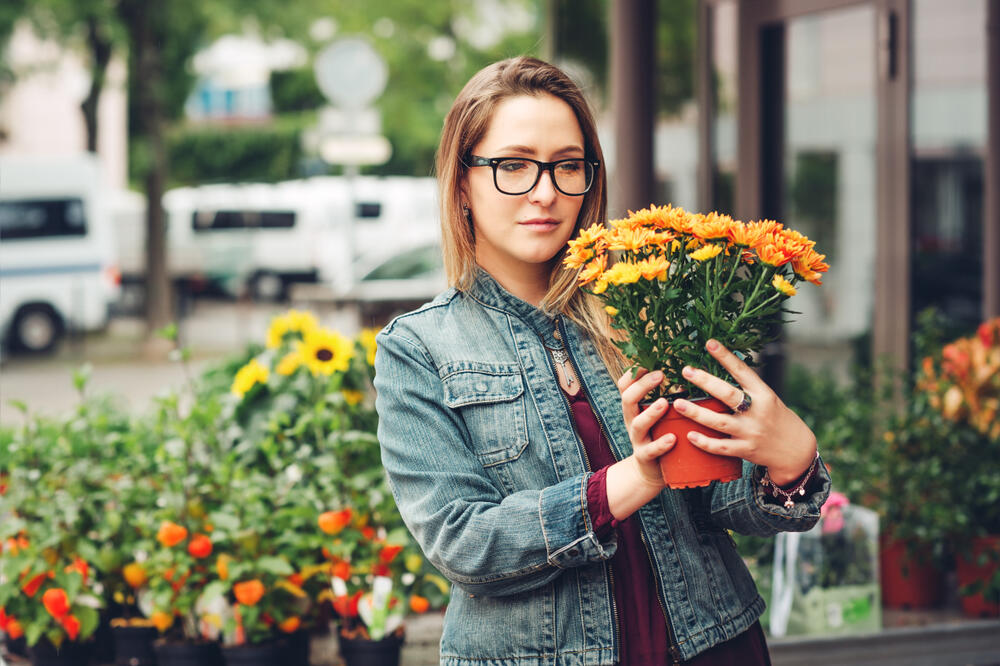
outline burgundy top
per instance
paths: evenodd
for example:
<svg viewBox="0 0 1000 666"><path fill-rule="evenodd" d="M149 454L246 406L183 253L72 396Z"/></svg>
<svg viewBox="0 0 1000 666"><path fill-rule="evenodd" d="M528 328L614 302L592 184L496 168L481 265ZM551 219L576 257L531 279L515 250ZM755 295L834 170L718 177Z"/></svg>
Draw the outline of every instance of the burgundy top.
<svg viewBox="0 0 1000 666"><path fill-rule="evenodd" d="M613 591L620 630L620 663L631 665L652 665L674 664L670 657L666 613L656 592L657 585L646 548L642 541L638 519L634 514L623 521L616 521L609 510L606 487L606 468L617 461L583 392L579 391L575 396L567 395L579 435L584 445L591 469L597 470L590 478L587 491L589 512L595 531L602 538L614 529L618 532L617 551L610 561L613 580ZM758 622L741 635L709 649L685 664L696 666L742 666L771 665L763 632Z"/></svg>

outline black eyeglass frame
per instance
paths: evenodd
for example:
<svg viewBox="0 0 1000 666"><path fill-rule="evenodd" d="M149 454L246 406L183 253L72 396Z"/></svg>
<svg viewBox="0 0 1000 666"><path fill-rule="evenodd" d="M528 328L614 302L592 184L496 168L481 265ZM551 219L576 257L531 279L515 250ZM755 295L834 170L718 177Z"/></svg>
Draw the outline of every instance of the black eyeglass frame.
<svg viewBox="0 0 1000 666"><path fill-rule="evenodd" d="M551 181L554 187L561 193L567 196L583 196L592 188L597 172L600 167L600 161L583 158L567 158L550 162L545 162L529 158L515 157L489 158L470 154L468 158L471 164L465 160L461 160L467 168L482 167L492 167L494 184L498 192L512 196L521 196L533 190L537 185L543 172L549 171ZM536 177L531 186L520 192L508 192L501 189L497 179L497 168L500 163L511 160L532 162L538 166ZM592 177L586 188L583 192L572 194L565 191L558 185L554 170L555 166L570 161L581 161L591 165L594 170Z"/></svg>

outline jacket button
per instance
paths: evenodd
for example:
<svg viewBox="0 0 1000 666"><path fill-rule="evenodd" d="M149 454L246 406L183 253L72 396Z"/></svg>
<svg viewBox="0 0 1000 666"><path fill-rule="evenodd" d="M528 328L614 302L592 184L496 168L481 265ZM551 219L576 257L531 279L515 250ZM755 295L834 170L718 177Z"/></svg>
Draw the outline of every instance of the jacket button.
<svg viewBox="0 0 1000 666"><path fill-rule="evenodd" d="M488 386L484 383L480 383L476 384L475 389L480 392L485 392L488 388Z"/></svg>

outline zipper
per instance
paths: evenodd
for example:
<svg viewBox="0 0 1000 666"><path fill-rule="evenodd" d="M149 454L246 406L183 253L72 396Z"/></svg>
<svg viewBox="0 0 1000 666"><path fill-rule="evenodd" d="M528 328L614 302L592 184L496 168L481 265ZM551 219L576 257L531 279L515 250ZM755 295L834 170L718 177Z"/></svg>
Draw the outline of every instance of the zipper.
<svg viewBox="0 0 1000 666"><path fill-rule="evenodd" d="M640 535L655 578L657 582L656 595L665 619L668 636L668 650L673 664L681 664L681 655L665 602L662 596L662 581L651 554L645 528L640 520ZM580 384L581 389L592 406L594 405L593 399L582 373L577 370L578 366L566 339L566 331L560 315L556 319L556 337L562 340ZM592 410L616 460L620 460L614 448L610 447L611 439L602 416L596 408ZM620 635L620 629L616 603L612 594L612 604L616 627ZM612 582L612 593L614 588L613 573L610 566L607 566Z"/></svg>

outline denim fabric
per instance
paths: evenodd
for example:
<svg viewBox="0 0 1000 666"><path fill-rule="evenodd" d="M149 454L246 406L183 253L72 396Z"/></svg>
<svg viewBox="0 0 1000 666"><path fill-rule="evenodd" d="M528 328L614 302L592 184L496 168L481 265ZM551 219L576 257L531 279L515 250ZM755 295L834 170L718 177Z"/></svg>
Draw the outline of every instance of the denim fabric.
<svg viewBox="0 0 1000 666"><path fill-rule="evenodd" d="M602 540L593 531L587 508L587 479L592 474L545 347L567 347L585 390L618 460L632 453L622 416L619 391L589 339L567 319L551 317L508 293L483 271L469 291L448 290L417 311L398 317L379 334L375 381L382 460L402 516L430 561L454 584L441 639L441 664L486 666L599 665L616 663L620 637L608 560L617 549L614 532ZM789 509L765 501L760 480L764 470L746 462L742 480L695 490L666 490L639 511L643 534L672 630L677 655L685 660L750 628L765 606L727 530L759 535L808 530L818 519L831 483L821 464L822 488Z"/></svg>

